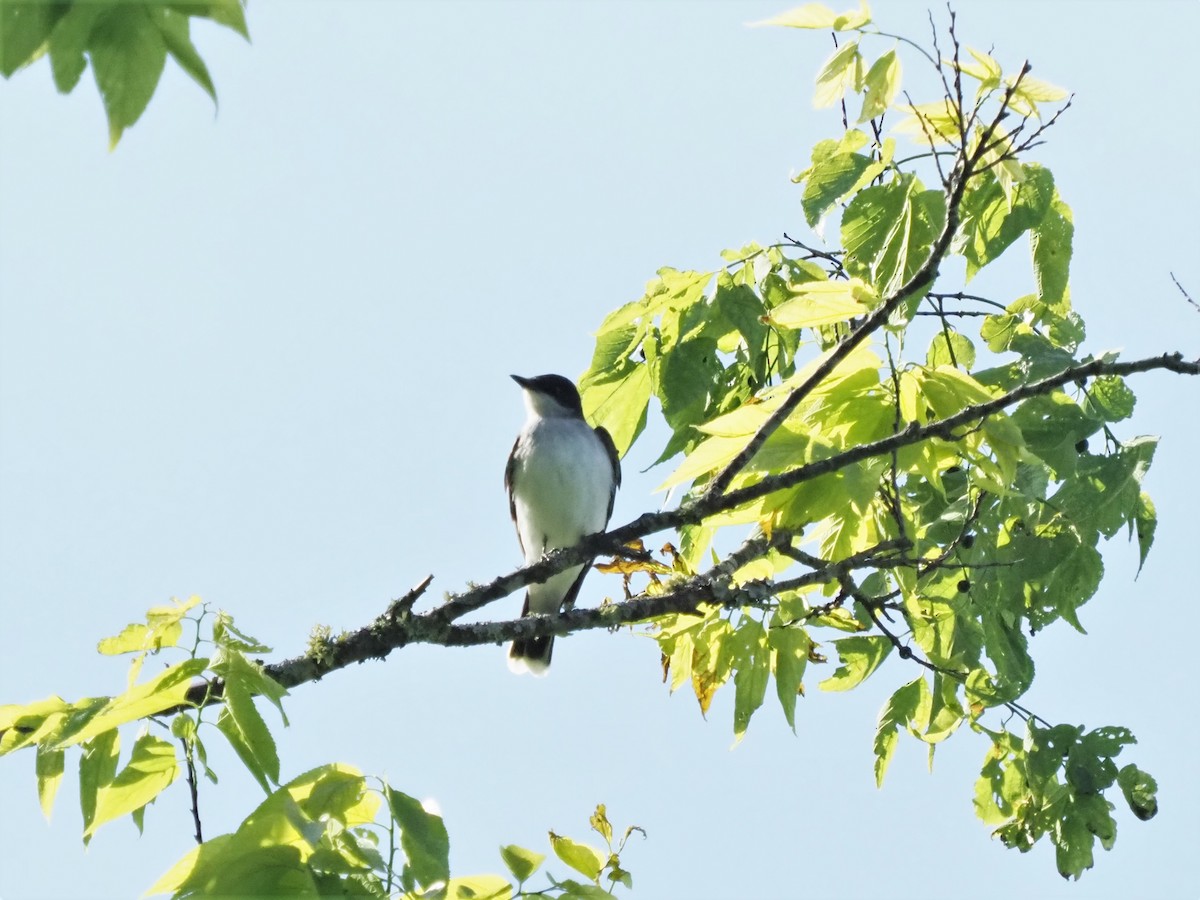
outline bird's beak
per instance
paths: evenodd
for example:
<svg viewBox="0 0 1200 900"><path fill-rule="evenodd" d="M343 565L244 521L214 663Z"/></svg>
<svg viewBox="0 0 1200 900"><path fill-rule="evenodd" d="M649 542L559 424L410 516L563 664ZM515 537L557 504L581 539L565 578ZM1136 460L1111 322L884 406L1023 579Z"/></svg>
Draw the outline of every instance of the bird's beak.
<svg viewBox="0 0 1200 900"><path fill-rule="evenodd" d="M531 380L522 376L516 375L509 375L518 385L524 389L528 389Z"/></svg>

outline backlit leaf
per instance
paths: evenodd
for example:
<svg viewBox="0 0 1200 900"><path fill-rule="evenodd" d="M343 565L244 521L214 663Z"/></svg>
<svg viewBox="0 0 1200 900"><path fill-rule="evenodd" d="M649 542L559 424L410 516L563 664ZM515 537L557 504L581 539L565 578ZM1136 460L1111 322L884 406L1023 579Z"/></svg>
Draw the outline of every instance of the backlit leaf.
<svg viewBox="0 0 1200 900"><path fill-rule="evenodd" d="M500 848L501 856L506 866L518 882L523 882L536 872L545 860L546 856L516 845L505 845Z"/></svg>
<svg viewBox="0 0 1200 900"><path fill-rule="evenodd" d="M386 792L389 807L401 830L401 846L407 859L407 867L413 874L420 885L427 886L449 878L449 837L442 818L426 810L417 799L389 787Z"/></svg>
<svg viewBox="0 0 1200 900"><path fill-rule="evenodd" d="M558 835L551 831L549 837L553 850L560 860L589 879L595 880L598 876L606 861L607 855L589 845L577 842L569 838Z"/></svg>
<svg viewBox="0 0 1200 900"><path fill-rule="evenodd" d="M820 683L819 687L826 691L843 691L852 689L860 684L873 674L894 647L886 636L876 635L843 638L832 642L842 663L833 675Z"/></svg>
<svg viewBox="0 0 1200 900"><path fill-rule="evenodd" d="M894 50L889 50L872 64L864 80L865 91L861 113L857 122L862 123L882 115L889 109L900 88L902 69L900 59Z"/></svg>

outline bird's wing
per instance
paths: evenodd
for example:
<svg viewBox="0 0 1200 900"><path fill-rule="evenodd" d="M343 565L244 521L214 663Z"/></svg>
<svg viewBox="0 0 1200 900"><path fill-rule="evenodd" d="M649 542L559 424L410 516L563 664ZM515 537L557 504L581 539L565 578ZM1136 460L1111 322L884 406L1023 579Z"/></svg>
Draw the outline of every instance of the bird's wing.
<svg viewBox="0 0 1200 900"><path fill-rule="evenodd" d="M508 458L504 475L504 484L508 494L511 520L516 524L516 510L514 494L514 480L516 464L516 452L520 439L519 435ZM523 555L525 551L519 528L517 528L518 539Z"/></svg>
<svg viewBox="0 0 1200 900"><path fill-rule="evenodd" d="M564 595L560 603L559 611L568 611L574 608L583 580L590 570L595 559L591 560L586 560L582 566L578 575L568 590Z"/></svg>
<svg viewBox="0 0 1200 900"><path fill-rule="evenodd" d="M615 490L621 483L621 472L619 455L614 442L608 431L602 426L593 428L605 449L611 463L614 485L610 495L606 520L611 517L615 499Z"/></svg>

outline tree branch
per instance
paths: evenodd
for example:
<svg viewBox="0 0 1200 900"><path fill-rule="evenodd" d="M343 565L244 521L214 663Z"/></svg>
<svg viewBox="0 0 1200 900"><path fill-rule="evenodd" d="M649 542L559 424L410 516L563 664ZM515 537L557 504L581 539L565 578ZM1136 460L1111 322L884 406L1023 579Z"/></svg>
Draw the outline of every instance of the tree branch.
<svg viewBox="0 0 1200 900"><path fill-rule="evenodd" d="M860 325L833 349L804 382L797 386L759 429L743 450L711 481L705 492L705 497L723 495L737 474L743 470L767 440L813 390L832 373L847 356L872 333L884 325L892 312L910 297L932 282L956 232L959 219L958 208L971 173L969 160L960 155L961 167L957 175L952 175L952 185L947 192L946 219L943 229L931 248L930 255L914 275L862 321Z"/></svg>
<svg viewBox="0 0 1200 900"><path fill-rule="evenodd" d="M433 643L448 646L473 646L538 635L564 635L582 630L617 627L667 613L694 611L699 604L754 605L771 596L775 586L765 581L733 587L728 580L734 570L776 545L762 537L749 542L713 569L664 594L588 609L578 609L556 616L535 616L504 622L452 625L455 620L529 584L542 582L558 572L605 553L619 551L625 543L666 529L700 523L706 518L857 463L930 438L956 439L955 429L969 426L1025 399L1047 393L1066 384L1102 375L1126 375L1160 369L1188 375L1200 375L1200 361L1185 361L1179 352L1122 363L1099 359L1063 370L1059 374L1021 386L990 401L968 407L953 416L921 426L912 425L886 438L767 477L754 484L721 494L707 493L674 509L647 513L611 531L589 535L574 546L555 551L537 562L451 597L446 603L423 614L413 614L412 607L428 586L431 575L390 606L369 625L335 639L326 639L303 655L263 666L266 673L286 689L317 680L332 671L372 659L383 659L394 650L412 643ZM184 704L162 712L161 716L222 701L224 684L218 680L193 685ZM828 563L828 568L787 581L788 588L828 582L838 563Z"/></svg>

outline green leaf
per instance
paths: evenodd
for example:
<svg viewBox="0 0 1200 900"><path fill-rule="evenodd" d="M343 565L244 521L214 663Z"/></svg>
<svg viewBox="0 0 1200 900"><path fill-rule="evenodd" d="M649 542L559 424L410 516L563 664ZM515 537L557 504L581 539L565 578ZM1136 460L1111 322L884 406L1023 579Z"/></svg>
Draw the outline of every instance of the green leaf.
<svg viewBox="0 0 1200 900"><path fill-rule="evenodd" d="M174 892L176 896L316 898L322 896L301 850L298 846L271 844L245 846L233 835L222 835L197 847L159 880L147 893L152 894Z"/></svg>
<svg viewBox="0 0 1200 900"><path fill-rule="evenodd" d="M977 815L985 824L996 825L1009 820L1016 805L1024 795L1026 787L1022 767L1016 764L1023 760L1024 752L1020 744L1014 741L1011 735L1004 732L993 735L994 740L986 755L980 778L976 781L974 804Z"/></svg>
<svg viewBox="0 0 1200 900"><path fill-rule="evenodd" d="M797 697L803 689L803 678L813 643L805 630L797 625L783 625L779 613L774 613L767 637L772 654L772 665L775 677L778 698L789 726L795 731L794 711Z"/></svg>
<svg viewBox="0 0 1200 900"><path fill-rule="evenodd" d="M932 103L914 105L901 105L899 109L910 114L894 127L897 132L910 134L914 139L925 145L951 144L960 140L963 124L958 108L947 97Z"/></svg>
<svg viewBox="0 0 1200 900"><path fill-rule="evenodd" d="M651 388L650 372L648 365L627 363L615 377L606 377L602 380L588 381L586 377L581 385L581 396L584 408L592 424L606 428L610 434L619 453L623 455L645 427Z"/></svg>
<svg viewBox="0 0 1200 900"><path fill-rule="evenodd" d="M950 736L965 719L965 713L958 698L961 682L955 678L937 671L934 675L928 713L928 723L923 734L917 735L932 746ZM929 762L932 770L932 754ZM956 622L957 617L950 617Z"/></svg>
<svg viewBox="0 0 1200 900"><path fill-rule="evenodd" d="M1023 166L1023 179L1016 185L1014 197L1010 199L993 173L989 173L971 182L963 197L959 230L951 246L951 251L963 255L967 262L967 281L971 280L978 271L999 257L1024 232L1039 225L1045 218L1054 194L1054 180L1049 170L1037 165Z"/></svg>
<svg viewBox="0 0 1200 900"><path fill-rule="evenodd" d="M88 3L74 3L58 21L50 35L48 46L53 77L58 91L64 95L74 89L87 65L85 55L93 26L97 18L104 10L104 6Z"/></svg>
<svg viewBox="0 0 1200 900"><path fill-rule="evenodd" d="M1049 307L1065 312L1070 299L1067 292L1074 228L1070 207L1055 192L1054 199L1041 222L1030 231L1038 299Z"/></svg>
<svg viewBox="0 0 1200 900"><path fill-rule="evenodd" d="M887 770L898 742L898 729L907 725L909 721L915 718L922 704L928 709L929 699L929 688L923 676L919 677L896 690L880 712L874 742L875 761L874 768L877 787L882 787Z"/></svg>
<svg viewBox="0 0 1200 900"><path fill-rule="evenodd" d="M724 370L718 357L716 341L705 337L699 337L677 343L672 352L659 356L651 374L656 376L655 393L660 399L663 417L672 429L694 435L693 426L706 418L704 412L718 391Z"/></svg>
<svg viewBox="0 0 1200 900"><path fill-rule="evenodd" d="M832 676L821 682L819 686L823 691L845 691L856 687L868 678L874 672L894 648L887 636L871 635L843 638L832 642L842 663Z"/></svg>
<svg viewBox="0 0 1200 900"><path fill-rule="evenodd" d="M153 800L180 776L181 769L176 758L174 745L167 741L144 733L136 742L129 762L111 782L100 788L97 795L94 816L85 829L85 837L92 835L100 825L141 808Z"/></svg>
<svg viewBox="0 0 1200 900"><path fill-rule="evenodd" d="M856 30L872 22L868 6L865 1L858 10L850 10L839 14L820 3L809 3L766 20L750 23L751 27L774 26L839 31Z"/></svg>
<svg viewBox="0 0 1200 900"><path fill-rule="evenodd" d="M576 842L569 838L558 835L551 830L549 837L553 850L560 860L592 881L596 881L608 857L597 849L585 844Z"/></svg>
<svg viewBox="0 0 1200 900"><path fill-rule="evenodd" d="M837 14L831 9L820 3L809 3L767 19L751 23L751 27L770 26L776 26L809 29L832 29L833 25L837 18Z"/></svg>
<svg viewBox="0 0 1200 900"><path fill-rule="evenodd" d="M733 638L733 628L726 619L713 618L706 621L695 634L691 670L693 690L701 709L702 715L706 715L716 691L727 681L732 671L736 647Z"/></svg>
<svg viewBox="0 0 1200 900"><path fill-rule="evenodd" d="M1158 439L1151 437L1140 437L1122 444L1116 453L1103 457L1086 457L1080 461L1077 477L1067 481L1051 499L1052 506L1062 511L1078 527L1097 530L1106 537L1111 537L1124 526L1135 520L1141 506L1142 481L1152 461Z"/></svg>
<svg viewBox="0 0 1200 900"><path fill-rule="evenodd" d="M141 5L113 5L95 24L92 30L88 50L109 122L110 150L116 146L123 132L140 118L154 93L165 65L167 49L157 22L165 13L164 9Z"/></svg>
<svg viewBox="0 0 1200 900"><path fill-rule="evenodd" d="M980 52L967 46L968 53L976 60L977 64L963 63L960 58L958 67L961 72L975 78L981 82L980 91L985 91L999 86L1002 73L1002 69L996 60L989 54Z"/></svg>
<svg viewBox="0 0 1200 900"><path fill-rule="evenodd" d="M856 39L845 43L832 54L818 74L813 103L816 108L831 107L842 99L847 89L859 90L863 80L863 63Z"/></svg>
<svg viewBox="0 0 1200 900"><path fill-rule="evenodd" d="M39 744L36 750L36 770L39 801L44 816L49 822L54 802L63 775L65 766L65 751L61 749L51 749Z"/></svg>
<svg viewBox="0 0 1200 900"><path fill-rule="evenodd" d="M815 281L789 286L794 292L793 298L781 304L770 312L768 318L771 323L780 327L793 329L810 328L842 322L865 315L878 303L878 298L874 291L859 278L847 280Z"/></svg>
<svg viewBox="0 0 1200 900"><path fill-rule="evenodd" d="M1054 539L1051 553L1055 565L1047 572L1039 599L1035 583L1030 583L1026 590L1030 597L1031 621L1038 627L1044 627L1052 618L1044 613L1049 610L1065 619L1081 633L1085 633L1075 610L1095 594L1103 578L1103 563L1101 555L1094 546L1081 543L1073 536Z"/></svg>
<svg viewBox="0 0 1200 900"><path fill-rule="evenodd" d="M208 666L208 659L196 658L183 661L168 668L155 678L113 698L101 709L76 731L68 729L57 738L59 746L66 746L84 741L123 724L141 719L183 703L194 678L202 673Z"/></svg>
<svg viewBox="0 0 1200 900"><path fill-rule="evenodd" d="M516 845L506 845L499 848L502 858L506 866L518 882L524 882L535 873L545 860L546 856Z"/></svg>
<svg viewBox="0 0 1200 900"><path fill-rule="evenodd" d="M873 160L869 156L855 152L865 146L868 140L867 135L857 129L850 129L840 141L824 140L814 146L812 153L812 166L800 177L805 185L801 201L806 220L810 227L816 227L824 217L838 202L858 185L862 176L872 168Z"/></svg>
<svg viewBox="0 0 1200 900"><path fill-rule="evenodd" d="M496 875L476 875L452 879L448 882L444 896L449 900L510 900L513 896L512 886L504 879Z"/></svg>
<svg viewBox="0 0 1200 900"><path fill-rule="evenodd" d="M768 645L766 629L756 619L744 614L734 634L736 671L734 676L735 692L734 725L735 741L741 741L752 715L762 704L770 677L771 650Z"/></svg>
<svg viewBox="0 0 1200 900"><path fill-rule="evenodd" d="M600 834L604 839L607 844L611 845L612 835L612 827L607 817L605 804L598 804L593 814L589 819L589 823L593 830Z"/></svg>
<svg viewBox="0 0 1200 900"><path fill-rule="evenodd" d="M187 3L184 8L192 15L203 16L208 18L235 31L248 41L249 35L244 15L243 0L210 0L198 10L192 13L193 4Z"/></svg>
<svg viewBox="0 0 1200 900"><path fill-rule="evenodd" d="M762 320L767 308L762 298L748 285L731 283L729 277L718 279L718 285L713 301L715 312L708 315L721 318L728 322L741 337L742 342L750 356L750 364L757 366L767 334L767 327Z"/></svg>
<svg viewBox="0 0 1200 900"><path fill-rule="evenodd" d="M1080 454L1077 446L1101 427L1102 423L1086 414L1078 404L1060 390L1050 394L1030 398L1022 403L1010 418L1020 429L1028 449L1050 465L1059 479L1064 479L1074 474L1078 466Z"/></svg>
<svg viewBox="0 0 1200 900"><path fill-rule="evenodd" d="M879 296L886 298L894 294L913 277L925 262L935 240L940 233L945 219L945 199L942 191L926 191L912 175L905 175L887 184L865 188L857 193L847 206L842 218L841 235L846 254L844 263L848 272L869 282ZM922 296L917 292L912 299L918 303Z"/></svg>
<svg viewBox="0 0 1200 900"><path fill-rule="evenodd" d="M619 883L623 885L627 890L632 890L633 886L632 877L631 873L621 868L615 856L610 861L610 867L607 877L610 882Z"/></svg>
<svg viewBox="0 0 1200 900"><path fill-rule="evenodd" d="M1122 768L1117 777L1117 782L1131 810L1138 819L1146 821L1154 817L1158 810L1157 797L1157 784L1154 778L1134 765L1130 764Z"/></svg>
<svg viewBox="0 0 1200 900"><path fill-rule="evenodd" d="M1040 112L1037 107L1038 102L1056 102L1066 99L1068 95L1064 89L1035 78L1023 73L1018 84L1016 76L1009 76L1004 82L1013 89L1009 99L1009 106L1021 116L1036 116L1040 119Z"/></svg>
<svg viewBox="0 0 1200 900"><path fill-rule="evenodd" d="M1084 871L1093 867L1094 863L1093 846L1096 838L1081 817L1068 814L1062 817L1057 827L1052 833L1052 839L1055 845L1057 868L1061 877L1078 879Z"/></svg>
<svg viewBox="0 0 1200 900"><path fill-rule="evenodd" d="M138 623L130 623L118 635L102 639L97 646L97 652L104 655L117 655L132 652L144 652L147 648L150 630L146 625Z"/></svg>
<svg viewBox="0 0 1200 900"><path fill-rule="evenodd" d="M1028 652L1026 638L1017 627L1010 626L1002 616L985 610L982 617L983 631L986 651L996 668L996 674L1002 686L1011 688L1014 696L1019 696L1026 691L1034 679L1034 663Z"/></svg>
<svg viewBox="0 0 1200 900"><path fill-rule="evenodd" d="M862 109L858 122L863 123L882 115L889 109L900 88L902 71L900 60L894 49L885 53L872 65L864 79L865 92Z"/></svg>
<svg viewBox="0 0 1200 900"><path fill-rule="evenodd" d="M360 771L342 764L331 764L307 771L270 794L239 826L236 833L218 836L193 849L156 883L150 893L161 893L246 896L247 885L260 885L259 890L287 895L316 896L309 865L318 852L325 863L334 864L337 858L328 851L332 842L352 856L356 855L343 839L346 830L374 822L381 800L379 793L369 789ZM279 866L274 881L265 873L256 873L256 866Z"/></svg>
<svg viewBox="0 0 1200 900"><path fill-rule="evenodd" d="M976 356L975 348L971 340L953 329L946 329L936 334L930 344L927 354L927 365L932 368L940 366L955 366L969 370L974 367Z"/></svg>
<svg viewBox="0 0 1200 900"><path fill-rule="evenodd" d="M270 653L272 648L237 628L232 617L226 611L220 610L216 614L212 627L212 641L219 647L225 650L233 650L241 654L260 653ZM281 696L287 692L266 676L260 666L254 665L251 672L244 673L248 679L247 686L252 692L266 694L273 699L276 692Z"/></svg>
<svg viewBox="0 0 1200 900"><path fill-rule="evenodd" d="M90 840L90 828L94 820L99 792L111 783L116 774L119 758L120 740L118 732L115 728L104 732L82 745L79 768L80 800L84 829L84 840L85 846Z"/></svg>
<svg viewBox="0 0 1200 900"><path fill-rule="evenodd" d="M61 5L36 2L17 2L9 0L0 5L0 73L7 79L18 69L35 60L56 23L66 10Z"/></svg>
<svg viewBox="0 0 1200 900"><path fill-rule="evenodd" d="M597 884L581 883L572 879L566 879L555 883L555 887L563 891L561 895L562 900L612 900L609 892Z"/></svg>
<svg viewBox="0 0 1200 900"><path fill-rule="evenodd" d="M236 752L249 772L253 775L265 792L269 794L279 778L279 760L274 740L251 695L240 685L227 683L225 694L225 704L217 718L216 725Z"/></svg>
<svg viewBox="0 0 1200 900"><path fill-rule="evenodd" d="M161 17L154 20L161 33L166 49L185 72L203 88L216 105L217 100L215 88L206 65L190 39L189 17L165 8Z"/></svg>
<svg viewBox="0 0 1200 900"><path fill-rule="evenodd" d="M386 793L389 809L401 829L401 845L407 860L407 868L419 884L426 887L449 878L449 837L442 818L425 810L419 801L408 795L388 787Z"/></svg>
<svg viewBox="0 0 1200 900"><path fill-rule="evenodd" d="M268 675L261 664L248 658L240 647L261 647L254 640L243 635L228 624L218 636L218 626L222 622L219 614L214 627L214 640L222 650L211 662L211 669L228 683L234 683L246 694L265 697L278 709L285 724L287 719L283 712L281 700L287 693L286 689Z"/></svg>
<svg viewBox="0 0 1200 900"><path fill-rule="evenodd" d="M1101 376L1091 382L1085 392L1085 407L1090 414L1106 422L1115 422L1123 420L1131 416L1137 399L1120 376Z"/></svg>
<svg viewBox="0 0 1200 900"><path fill-rule="evenodd" d="M1139 550L1139 575L1152 545L1157 525L1157 518L1155 508L1151 498L1143 491L1140 495L1135 518L1136 533Z"/></svg>
<svg viewBox="0 0 1200 900"><path fill-rule="evenodd" d="M7 705L0 707L0 756L30 746L40 744L51 736L60 732L65 722L81 714L80 708L93 710L104 702L104 698L91 698L76 704L69 704L60 697L51 697L25 705Z"/></svg>

